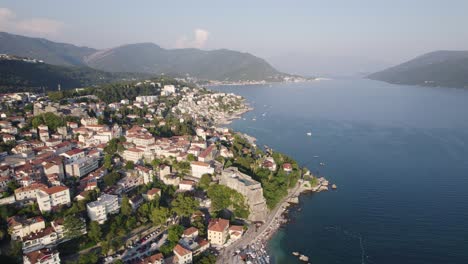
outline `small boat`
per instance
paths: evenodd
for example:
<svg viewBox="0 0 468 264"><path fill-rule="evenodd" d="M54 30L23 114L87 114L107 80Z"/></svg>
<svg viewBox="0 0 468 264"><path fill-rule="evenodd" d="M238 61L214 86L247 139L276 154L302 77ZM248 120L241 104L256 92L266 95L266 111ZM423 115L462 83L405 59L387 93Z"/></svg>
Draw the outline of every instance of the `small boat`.
<svg viewBox="0 0 468 264"><path fill-rule="evenodd" d="M317 156L313 156L314 158L318 158L320 156L315 155Z"/></svg>
<svg viewBox="0 0 468 264"><path fill-rule="evenodd" d="M308 135L306 136L311 136L313 134L310 132L305 133Z"/></svg>
<svg viewBox="0 0 468 264"><path fill-rule="evenodd" d="M262 116L266 116L266 113L263 113Z"/></svg>
<svg viewBox="0 0 468 264"><path fill-rule="evenodd" d="M321 162L320 163L321 166L325 166L325 163Z"/></svg>
<svg viewBox="0 0 468 264"><path fill-rule="evenodd" d="M256 121L256 118L252 118L252 121Z"/></svg>

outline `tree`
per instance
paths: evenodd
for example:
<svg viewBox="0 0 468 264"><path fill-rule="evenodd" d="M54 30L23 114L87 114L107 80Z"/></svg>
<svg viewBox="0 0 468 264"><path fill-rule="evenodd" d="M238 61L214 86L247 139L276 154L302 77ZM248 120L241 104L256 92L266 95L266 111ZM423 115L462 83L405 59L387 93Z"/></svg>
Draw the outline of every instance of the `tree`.
<svg viewBox="0 0 468 264"><path fill-rule="evenodd" d="M188 196L183 195L185 194L179 194L171 203L173 213L174 212L178 215L187 217L192 215L193 212L198 209L199 205L199 202L192 197Z"/></svg>
<svg viewBox="0 0 468 264"><path fill-rule="evenodd" d="M169 213L169 209L165 207L160 207L153 209L153 210L151 214L151 220L155 226L159 226L165 224L170 215Z"/></svg>
<svg viewBox="0 0 468 264"><path fill-rule="evenodd" d="M187 155L187 161L191 162L196 160L196 159L195 155L190 153L190 154Z"/></svg>
<svg viewBox="0 0 468 264"><path fill-rule="evenodd" d="M107 169L111 169L112 167L112 155L110 154L106 154L104 157L104 161L103 166Z"/></svg>
<svg viewBox="0 0 468 264"><path fill-rule="evenodd" d="M92 221L89 226L88 237L93 241L96 243L97 243L101 240L102 234L101 228L97 221Z"/></svg>
<svg viewBox="0 0 468 264"><path fill-rule="evenodd" d="M176 243L179 241L182 234L184 230L184 228L180 225L173 225L169 227L168 232L168 241L171 243Z"/></svg>
<svg viewBox="0 0 468 264"><path fill-rule="evenodd" d="M132 161L127 161L126 166L125 164L125 169L129 170L133 170L135 165L134 166L134 162Z"/></svg>
<svg viewBox="0 0 468 264"><path fill-rule="evenodd" d="M199 187L203 189L203 190L207 190L211 182L211 180L212 180L210 175L208 174L203 174L199 182Z"/></svg>
<svg viewBox="0 0 468 264"><path fill-rule="evenodd" d="M80 254L78 262L80 264L97 263L97 262L99 258L97 255L97 254L91 252L91 253L84 254Z"/></svg>
<svg viewBox="0 0 468 264"><path fill-rule="evenodd" d="M121 213L124 215L128 216L132 214L132 208L129 202L129 198L125 195L122 197L121 206Z"/></svg>
<svg viewBox="0 0 468 264"><path fill-rule="evenodd" d="M85 222L80 218L75 215L69 215L64 218L64 233L65 237L70 238L74 238L82 235L83 234L83 230L87 227L86 226Z"/></svg>
<svg viewBox="0 0 468 264"><path fill-rule="evenodd" d="M103 178L105 185L109 187L114 185L121 177L121 175L117 172L111 172L103 177Z"/></svg>
<svg viewBox="0 0 468 264"><path fill-rule="evenodd" d="M249 206L245 203L245 199L243 195L236 191L226 186L216 184L209 187L207 192L208 196L211 200L212 204L212 209L215 211L219 211L225 209L231 209L236 216L243 218L247 218L249 215Z"/></svg>

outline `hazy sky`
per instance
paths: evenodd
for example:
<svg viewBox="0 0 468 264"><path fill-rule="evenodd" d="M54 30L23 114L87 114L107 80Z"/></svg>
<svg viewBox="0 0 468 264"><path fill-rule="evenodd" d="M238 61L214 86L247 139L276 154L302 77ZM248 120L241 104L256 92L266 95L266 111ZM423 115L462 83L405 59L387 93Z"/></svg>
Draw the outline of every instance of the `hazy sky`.
<svg viewBox="0 0 468 264"><path fill-rule="evenodd" d="M84 0L74 1L52 0L2 0L0 4L0 30L26 35L45 37L55 41L61 41L98 48L106 48L129 43L154 42L166 48L195 47L206 49L226 48L248 52L275 61L291 58L320 58L325 61L327 57L361 60L371 63L397 63L429 51L444 49L468 49L468 0L346 0L262 1L258 0L240 1L208 1L198 0L176 1Z"/></svg>

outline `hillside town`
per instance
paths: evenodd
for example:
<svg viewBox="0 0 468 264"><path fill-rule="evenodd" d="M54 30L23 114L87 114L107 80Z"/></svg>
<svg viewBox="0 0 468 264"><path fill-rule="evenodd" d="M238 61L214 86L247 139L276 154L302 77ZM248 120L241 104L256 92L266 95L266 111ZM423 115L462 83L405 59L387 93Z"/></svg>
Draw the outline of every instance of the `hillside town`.
<svg viewBox="0 0 468 264"><path fill-rule="evenodd" d="M152 93L105 103L107 92L91 94L93 90L57 91L46 94L18 93L0 95L1 104L0 117L0 147L1 235L4 240L12 240L0 249L13 258L21 256L24 263L213 263L224 248L242 238L247 230L266 222L270 212L304 174L295 161L279 153L259 149L252 140L221 126L249 110L242 97L233 94L217 93L201 88L184 86L179 83L161 83L149 80L125 86L124 90L144 87Z"/></svg>

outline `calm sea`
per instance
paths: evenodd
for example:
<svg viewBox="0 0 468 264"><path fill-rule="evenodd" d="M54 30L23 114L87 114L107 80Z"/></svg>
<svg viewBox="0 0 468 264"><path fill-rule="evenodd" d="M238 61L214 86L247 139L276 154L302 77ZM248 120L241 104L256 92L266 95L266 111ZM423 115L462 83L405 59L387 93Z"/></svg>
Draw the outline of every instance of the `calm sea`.
<svg viewBox="0 0 468 264"><path fill-rule="evenodd" d="M255 110L246 114L244 119L237 120L231 126L235 129L255 136L260 146L265 144L292 156L315 173L326 177L338 186L338 191L302 196L300 206L291 212L291 222L274 236L269 245L269 250L276 263L300 263L291 253L297 251L310 257L310 262L314 264L343 263L349 264L358 263L425 263L468 263L468 91L460 89L399 86L363 79L347 79L305 83L245 86L226 86L213 88L217 90L237 93L245 97Z"/></svg>

